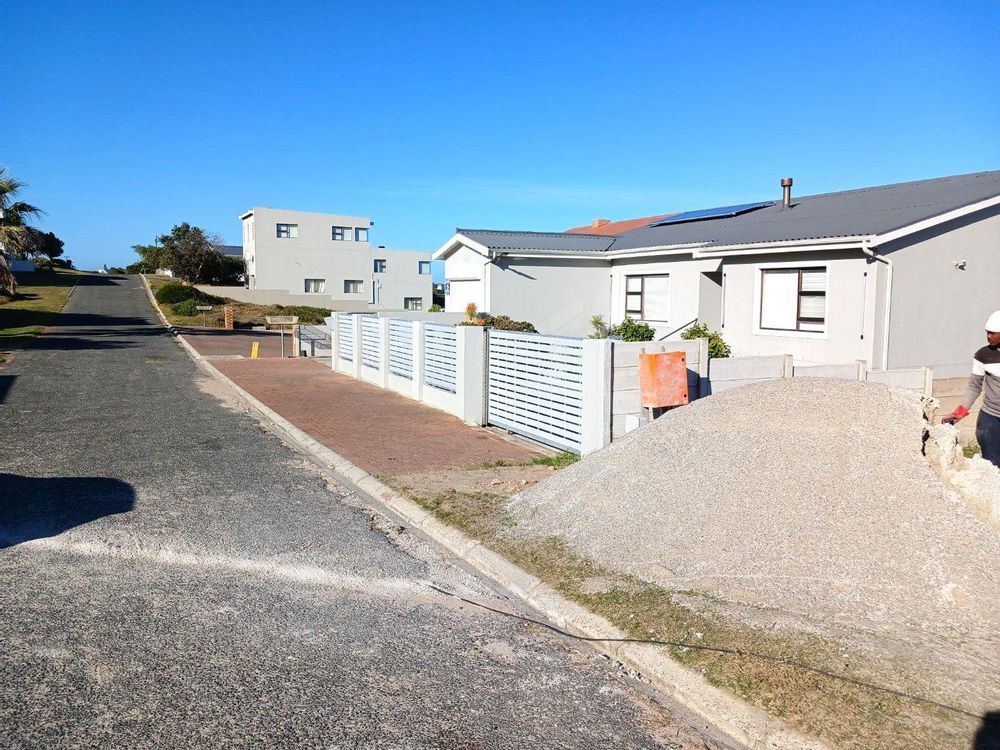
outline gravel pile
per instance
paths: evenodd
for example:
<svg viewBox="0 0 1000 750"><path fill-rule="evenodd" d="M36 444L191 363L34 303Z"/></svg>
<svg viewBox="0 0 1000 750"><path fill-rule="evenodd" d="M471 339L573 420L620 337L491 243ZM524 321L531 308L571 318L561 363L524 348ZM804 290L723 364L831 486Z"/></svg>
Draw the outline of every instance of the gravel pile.
<svg viewBox="0 0 1000 750"><path fill-rule="evenodd" d="M880 385L821 379L793 379L767 382L729 391L668 413L652 424L511 498L509 506L518 523L513 533L536 537L559 536L573 549L604 565L673 589L706 592L739 611L767 612L818 632L831 625L863 630L945 636L953 643L972 637L979 645L993 643L1000 624L1000 534L969 512L956 493L942 486L921 452L925 423L919 396Z"/></svg>

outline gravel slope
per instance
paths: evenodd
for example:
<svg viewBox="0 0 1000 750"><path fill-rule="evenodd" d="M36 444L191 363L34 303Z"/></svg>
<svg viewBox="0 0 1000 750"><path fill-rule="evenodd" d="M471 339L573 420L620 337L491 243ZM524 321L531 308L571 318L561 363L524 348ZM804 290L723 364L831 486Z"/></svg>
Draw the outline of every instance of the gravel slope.
<svg viewBox="0 0 1000 750"><path fill-rule="evenodd" d="M515 533L536 537L556 536L595 561L672 589L704 591L722 599L727 610L759 624L762 610L771 621L818 633L857 634L909 643L917 650L942 638L968 655L941 659L950 671L957 662L968 661L968 668L1000 663L996 637L1000 623L1000 535L979 520L934 475L920 450L925 421L918 396L874 384L814 379L771 381L727 392L671 412L650 425L513 497L508 507L519 521ZM1000 695L994 679L981 697Z"/></svg>

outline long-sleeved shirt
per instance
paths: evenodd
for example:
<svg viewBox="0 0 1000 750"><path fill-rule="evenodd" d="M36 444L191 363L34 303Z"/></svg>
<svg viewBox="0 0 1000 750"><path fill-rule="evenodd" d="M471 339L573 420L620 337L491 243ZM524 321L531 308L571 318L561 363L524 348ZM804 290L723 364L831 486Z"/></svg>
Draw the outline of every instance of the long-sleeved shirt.
<svg viewBox="0 0 1000 750"><path fill-rule="evenodd" d="M969 410L982 392L983 398L982 411L996 417L1000 417L1000 348L984 346L974 354L972 372L968 382L967 390L960 404Z"/></svg>

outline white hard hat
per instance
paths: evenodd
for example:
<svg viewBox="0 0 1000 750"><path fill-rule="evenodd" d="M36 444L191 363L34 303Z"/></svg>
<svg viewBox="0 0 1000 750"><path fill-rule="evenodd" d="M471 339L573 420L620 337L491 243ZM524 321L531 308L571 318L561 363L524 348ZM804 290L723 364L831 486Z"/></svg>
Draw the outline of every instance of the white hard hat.
<svg viewBox="0 0 1000 750"><path fill-rule="evenodd" d="M985 330L991 332L1000 332L1000 310L993 312L986 321Z"/></svg>

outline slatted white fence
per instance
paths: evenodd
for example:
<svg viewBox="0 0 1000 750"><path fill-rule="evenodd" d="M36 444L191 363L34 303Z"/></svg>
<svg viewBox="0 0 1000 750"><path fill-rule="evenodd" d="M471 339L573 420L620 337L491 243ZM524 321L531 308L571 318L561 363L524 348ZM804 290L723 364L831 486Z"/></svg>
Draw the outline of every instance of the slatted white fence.
<svg viewBox="0 0 1000 750"><path fill-rule="evenodd" d="M413 376L413 322L409 320L391 319L389 323L389 369L391 373L412 380Z"/></svg>
<svg viewBox="0 0 1000 750"><path fill-rule="evenodd" d="M487 380L488 384L487 413L488 423L565 450L580 453L583 439L583 385L584 381L583 340L494 330L487 331Z"/></svg>
<svg viewBox="0 0 1000 750"><path fill-rule="evenodd" d="M348 361L353 361L354 335L354 326L353 315L338 315L338 356L342 359Z"/></svg>
<svg viewBox="0 0 1000 750"><path fill-rule="evenodd" d="M454 326L428 323L425 325L424 378L424 384L453 393L457 393L457 334Z"/></svg>
<svg viewBox="0 0 1000 750"><path fill-rule="evenodd" d="M361 363L376 370L380 367L382 338L380 320L375 316L366 315L361 317Z"/></svg>

